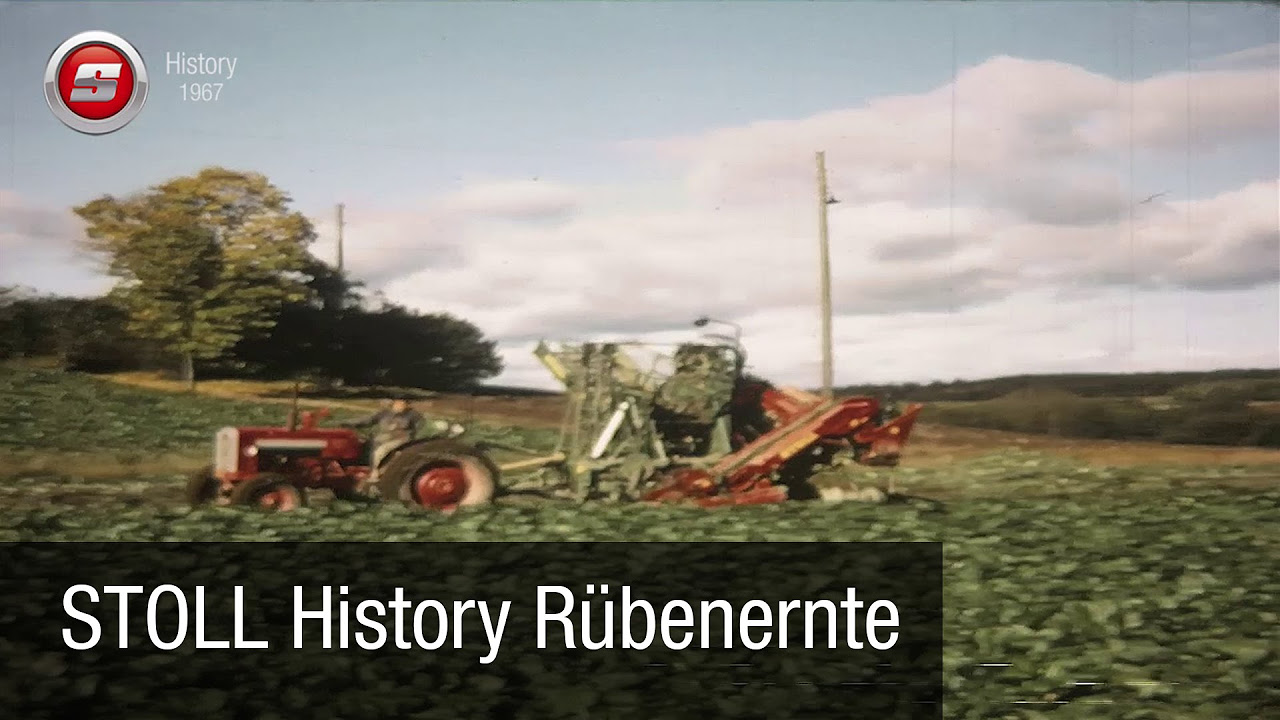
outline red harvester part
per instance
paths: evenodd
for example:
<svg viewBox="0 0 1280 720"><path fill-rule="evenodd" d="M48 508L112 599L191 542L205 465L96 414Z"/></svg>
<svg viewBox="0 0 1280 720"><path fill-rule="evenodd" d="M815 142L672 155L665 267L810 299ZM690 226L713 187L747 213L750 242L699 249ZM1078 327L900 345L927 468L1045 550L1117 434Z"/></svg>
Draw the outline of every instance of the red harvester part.
<svg viewBox="0 0 1280 720"><path fill-rule="evenodd" d="M774 427L723 458L707 471L685 468L666 474L660 486L643 497L648 502L691 502L706 507L784 502L788 497L787 487L773 483L774 475L789 462L807 453L821 453L828 447L851 447L858 462L875 466L895 466L923 406L911 405L901 415L882 425L875 425L874 420L880 413L880 405L874 398L858 397L830 400L792 388L758 388L760 405L774 423Z"/></svg>

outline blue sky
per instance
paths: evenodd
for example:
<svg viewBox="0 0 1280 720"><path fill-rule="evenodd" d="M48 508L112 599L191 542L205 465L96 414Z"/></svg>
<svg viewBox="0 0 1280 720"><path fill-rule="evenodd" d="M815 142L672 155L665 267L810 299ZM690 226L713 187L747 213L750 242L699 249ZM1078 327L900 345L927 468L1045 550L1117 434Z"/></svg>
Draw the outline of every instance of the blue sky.
<svg viewBox="0 0 1280 720"><path fill-rule="evenodd" d="M323 224L337 201L349 205L351 242L375 249L402 247L408 234L360 232L359 219L417 212L450 195L487 182L536 182L609 195L582 214L629 208L628 226L688 205L684 160L628 148L627 143L702 136L765 121L802 122L816 115L864 106L880 98L923 95L949 84L954 69L980 66L999 56L1059 63L1125 82L1211 67L1224 56L1264 47L1279 40L1276 9L1243 4L1205 3L1188 8L1182 4L1078 2L912 3L908 2L528 3L0 3L1 96L10 100L0 119L0 182L26 207L57 211L101 193L122 193L211 164L263 171ZM49 53L67 37L87 29L112 30L140 49L154 80L145 110L129 127L106 137L80 136L59 124L44 103L39 80ZM1280 142L1262 135L1190 154L1138 147L1132 194L1166 192L1168 201L1185 201L1188 176L1193 197L1207 197L1280 175ZM215 103L183 103L179 85L196 78L164 75L167 51L237 57L236 73ZM84 281L86 270L11 247L11 257L31 258L20 273L26 283L65 291ZM408 275L386 280L406 302L465 311L483 306L410 293ZM1269 323L1268 286L1239 289L1261 308L1253 322ZM1099 161L1124 176L1129 155L1115 150ZM1267 346L1241 342L1241 360L1266 359ZM476 242L474 231L425 240L426 244ZM1280 77L1271 54L1260 65ZM421 227L437 227L439 217L422 217Z"/></svg>
<svg viewBox="0 0 1280 720"><path fill-rule="evenodd" d="M0 147L0 167L33 196L65 204L108 190L120 192L212 162L261 168L305 204L328 205L348 192L398 202L457 186L469 175L535 176L606 182L619 180L610 147L617 141L695 132L751 120L791 118L857 104L877 96L923 91L950 81L954 22L957 62L965 67L999 54L1070 62L1101 74L1129 74L1129 3L1043 2L931 3L869 2L616 3L296 3L292 2L142 3L12 3L3 8L5 67L0 94L9 97L16 124ZM87 27L116 31L140 48L155 80L145 113L126 130L105 138L70 136L47 111L37 79L49 54L63 39ZM1277 41L1274 12L1223 3L1193 7L1192 61ZM1186 66L1187 16L1180 2L1138 5L1133 64L1138 77ZM237 57L237 73L216 104L182 103L179 76L163 75L163 59L170 50ZM66 173L86 156L113 171Z"/></svg>

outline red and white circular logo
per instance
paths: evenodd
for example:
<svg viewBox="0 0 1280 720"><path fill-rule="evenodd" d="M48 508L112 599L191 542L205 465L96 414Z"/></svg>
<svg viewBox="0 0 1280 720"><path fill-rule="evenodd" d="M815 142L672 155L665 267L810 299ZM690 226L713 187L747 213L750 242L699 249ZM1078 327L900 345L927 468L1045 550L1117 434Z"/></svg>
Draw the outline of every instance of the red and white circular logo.
<svg viewBox="0 0 1280 720"><path fill-rule="evenodd" d="M92 31L79 34L64 42L52 55L46 67L44 82L46 99L55 116L70 128L86 134L100 135L116 131L128 124L139 114L145 102L149 85L147 72L141 56L131 44L117 35L101 31Z"/></svg>

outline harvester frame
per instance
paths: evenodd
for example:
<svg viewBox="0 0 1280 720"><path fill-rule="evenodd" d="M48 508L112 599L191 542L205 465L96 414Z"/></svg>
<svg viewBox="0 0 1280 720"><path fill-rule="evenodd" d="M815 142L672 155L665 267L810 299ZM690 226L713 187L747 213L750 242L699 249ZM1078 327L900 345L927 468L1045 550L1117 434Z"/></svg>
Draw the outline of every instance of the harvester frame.
<svg viewBox="0 0 1280 720"><path fill-rule="evenodd" d="M714 342L676 344L673 354L654 352L662 344L635 342L562 344L539 343L533 354L566 389L566 406L556 447L549 454L502 442L480 441L475 444L481 451L504 450L524 458L497 464L507 492L548 492L585 501L598 498L652 502L690 501L703 506L758 504L817 497L809 478L815 469L844 453L863 465L894 466L923 406L914 403L893 419L874 397L827 398L794 388L775 386L745 374L746 354L737 338L709 336ZM684 438L694 452L673 452L671 430L681 424L662 397L680 379L702 422L700 437ZM650 351L652 360L647 367L633 357L636 350Z"/></svg>

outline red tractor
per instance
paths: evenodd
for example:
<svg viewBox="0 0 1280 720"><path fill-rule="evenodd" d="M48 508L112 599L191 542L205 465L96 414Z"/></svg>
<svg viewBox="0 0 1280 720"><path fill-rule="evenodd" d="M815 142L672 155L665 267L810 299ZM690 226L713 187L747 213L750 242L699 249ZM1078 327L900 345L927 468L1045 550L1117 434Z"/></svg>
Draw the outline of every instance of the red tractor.
<svg viewBox="0 0 1280 720"><path fill-rule="evenodd" d="M328 411L296 413L296 407L286 427L226 427L215 433L214 462L188 480L187 499L194 507L209 504L247 506L283 512L307 505L310 490L330 490L339 499L356 500L372 499L371 489L385 499L393 498L409 504L448 511L460 506L487 503L495 492L498 470L481 451L455 438L462 432L461 426L436 423L433 434L405 443L386 455L378 469L377 482L371 485L371 445L354 430L338 427L318 427L318 420L328 416Z"/></svg>

